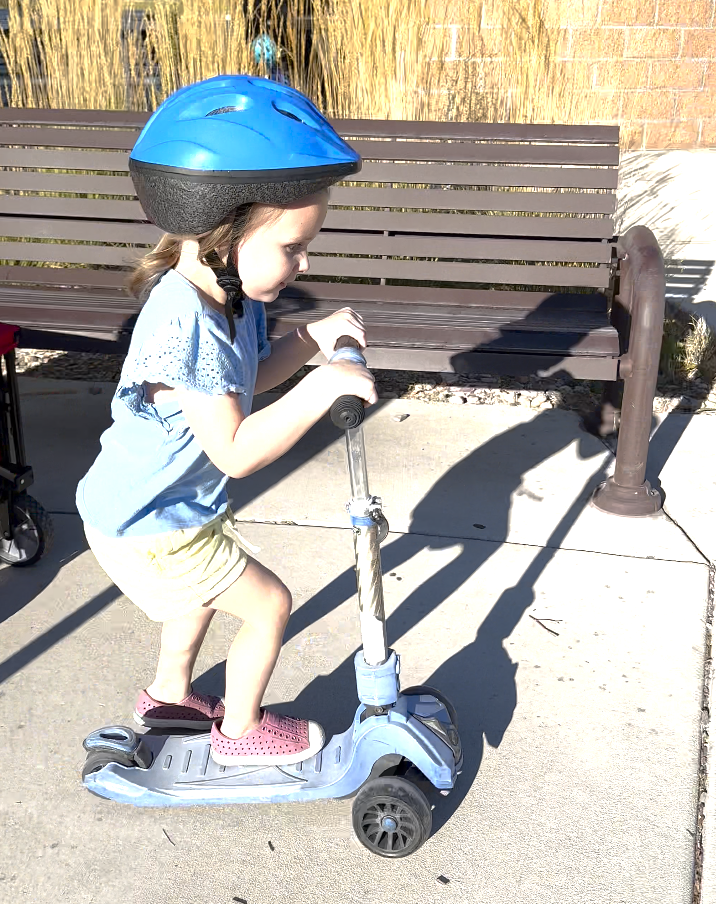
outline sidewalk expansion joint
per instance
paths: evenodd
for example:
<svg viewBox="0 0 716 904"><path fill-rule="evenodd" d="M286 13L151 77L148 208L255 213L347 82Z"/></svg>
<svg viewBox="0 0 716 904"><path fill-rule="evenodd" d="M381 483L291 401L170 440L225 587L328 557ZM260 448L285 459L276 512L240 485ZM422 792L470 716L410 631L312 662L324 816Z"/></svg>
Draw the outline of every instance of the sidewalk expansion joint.
<svg viewBox="0 0 716 904"><path fill-rule="evenodd" d="M668 511L664 506L663 511L665 516L684 536L691 545L703 558L705 563L709 565L716 564L712 562L684 528Z"/></svg>
<svg viewBox="0 0 716 904"><path fill-rule="evenodd" d="M433 534L417 531L403 531L391 528L389 535L394 535L460 542L490 543L495 545L557 550L567 553L582 553L619 558L678 563L701 566L708 565L709 561L698 547L686 535L698 553L704 558L704 562L694 562L690 560L604 551L565 547L556 545L501 539L493 539L471 536L440 534ZM238 524L282 526L343 531L351 531L351 525L339 525L321 522L265 519L247 519L235 518Z"/></svg>
<svg viewBox="0 0 716 904"><path fill-rule="evenodd" d="M696 827L694 849L694 872L692 904L701 904L702 900L704 865L704 840L705 834L709 846L707 866L709 872L713 872L711 861L714 855L713 825L706 824L706 805L708 797L710 768L709 755L709 741L711 717L710 701L713 678L713 626L716 583L716 568L712 563L709 567L709 584L707 609L705 623L704 668L700 728L700 741L698 773Z"/></svg>

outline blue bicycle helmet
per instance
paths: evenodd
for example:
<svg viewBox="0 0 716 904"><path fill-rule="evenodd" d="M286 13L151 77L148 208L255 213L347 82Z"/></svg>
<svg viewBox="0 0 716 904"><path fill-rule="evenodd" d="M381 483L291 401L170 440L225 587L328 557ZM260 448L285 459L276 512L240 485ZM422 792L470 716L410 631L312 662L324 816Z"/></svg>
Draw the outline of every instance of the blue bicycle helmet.
<svg viewBox="0 0 716 904"><path fill-rule="evenodd" d="M204 234L221 224L231 213L254 203L287 204L323 189L362 168L360 156L342 140L310 100L296 90L267 79L245 76L222 75L187 86L172 94L151 116L130 153L129 169L140 202L149 219L166 232L184 235ZM226 312L232 342L235 334L233 316L243 314L241 280L233 261L233 246L224 265L215 251L205 258L227 295Z"/></svg>
<svg viewBox="0 0 716 904"><path fill-rule="evenodd" d="M215 228L237 207L250 203L286 204L313 193L361 169L360 156L342 140L310 100L296 90L267 79L245 76L219 76L179 89L155 111L140 134L129 157L129 169L140 201L148 217L164 231L179 234L198 234Z"/></svg>

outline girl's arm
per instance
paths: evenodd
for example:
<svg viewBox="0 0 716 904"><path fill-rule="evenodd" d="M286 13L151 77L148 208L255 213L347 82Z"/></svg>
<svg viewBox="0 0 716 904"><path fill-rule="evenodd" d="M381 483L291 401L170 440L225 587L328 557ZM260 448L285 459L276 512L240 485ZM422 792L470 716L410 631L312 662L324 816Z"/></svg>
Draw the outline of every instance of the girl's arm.
<svg viewBox="0 0 716 904"><path fill-rule="evenodd" d="M299 328L283 336L271 343L271 355L266 359L259 363L255 390L256 394L269 391L284 382L319 352L319 346L308 333L304 326Z"/></svg>
<svg viewBox="0 0 716 904"><path fill-rule="evenodd" d="M373 377L363 366L341 361L321 366L309 374L292 390L267 407L244 418L238 395L231 393L213 397L196 391L177 390L179 401L191 429L211 461L224 473L236 478L245 477L273 462L290 449L329 409L334 400L343 395L356 395L371 404L377 401Z"/></svg>
<svg viewBox="0 0 716 904"><path fill-rule="evenodd" d="M273 342L271 355L258 366L255 394L265 392L281 384L316 355L320 349L328 360L331 356L336 342L340 336L346 335L354 337L363 348L366 344L365 330L362 318L350 308L346 307L325 318L307 324Z"/></svg>

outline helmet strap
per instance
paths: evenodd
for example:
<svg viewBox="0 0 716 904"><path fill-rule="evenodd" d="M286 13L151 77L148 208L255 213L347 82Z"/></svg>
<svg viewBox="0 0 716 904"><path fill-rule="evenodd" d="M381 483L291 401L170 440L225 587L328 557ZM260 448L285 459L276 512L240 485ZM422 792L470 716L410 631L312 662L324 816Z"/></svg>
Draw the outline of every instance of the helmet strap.
<svg viewBox="0 0 716 904"><path fill-rule="evenodd" d="M244 312L243 303L244 294L242 287L242 281L233 260L234 244L229 249L226 265L224 265L214 249L206 255L206 261L214 272L218 284L226 293L225 313L229 329L230 340L233 344L236 334L234 316L241 318Z"/></svg>

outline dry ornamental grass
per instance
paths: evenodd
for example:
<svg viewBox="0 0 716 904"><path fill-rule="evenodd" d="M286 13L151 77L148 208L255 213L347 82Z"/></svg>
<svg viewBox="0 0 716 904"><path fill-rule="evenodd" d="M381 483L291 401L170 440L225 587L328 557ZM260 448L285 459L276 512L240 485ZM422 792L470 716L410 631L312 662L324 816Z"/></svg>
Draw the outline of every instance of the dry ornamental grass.
<svg viewBox="0 0 716 904"><path fill-rule="evenodd" d="M543 122L583 122L591 119L583 87L557 57L558 29L546 23L542 0L507 0L491 4L489 20L483 19L484 0L270 0L153 0L130 4L123 0L9 0L8 34L0 34L0 47L10 75L9 98L12 106L150 110L180 86L224 72L269 73L252 48L253 39L264 32L272 36L279 48L279 67L290 83L314 98L331 116L346 117Z"/></svg>

